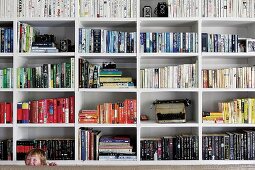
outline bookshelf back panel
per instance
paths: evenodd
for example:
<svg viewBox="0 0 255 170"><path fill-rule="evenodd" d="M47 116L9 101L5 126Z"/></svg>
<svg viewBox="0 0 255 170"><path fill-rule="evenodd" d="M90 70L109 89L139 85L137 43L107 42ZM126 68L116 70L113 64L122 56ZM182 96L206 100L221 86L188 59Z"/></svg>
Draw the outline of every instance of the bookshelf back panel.
<svg viewBox="0 0 255 170"><path fill-rule="evenodd" d="M191 100L191 105L185 108L186 110L186 118L187 122L191 122L190 121L194 122L198 122L198 106L197 108L198 102L198 93L194 92L155 92L153 93L151 92L141 93L140 106L140 114L144 114L148 116L150 120L156 120L155 108L155 104L154 106L153 103L155 100L171 100L182 99L186 99L186 98Z"/></svg>
<svg viewBox="0 0 255 170"><path fill-rule="evenodd" d="M53 128L47 127L44 128L40 127L23 127L17 129L17 140L24 139L59 139L74 139L75 129L73 128L67 128L51 127Z"/></svg>
<svg viewBox="0 0 255 170"><path fill-rule="evenodd" d="M9 127L1 127L1 123L0 125L0 140L11 139L13 139L13 128Z"/></svg>
<svg viewBox="0 0 255 170"><path fill-rule="evenodd" d="M0 92L0 97L1 95L0 99L0 102L13 102L13 92Z"/></svg>
<svg viewBox="0 0 255 170"><path fill-rule="evenodd" d="M17 92L17 98L16 98L18 102L22 102L35 100L48 99L59 98L63 98L71 96L75 96L74 92L53 92L55 93L49 92Z"/></svg>
<svg viewBox="0 0 255 170"><path fill-rule="evenodd" d="M253 130L254 132L255 128L253 127L244 127L240 128L236 127L232 126L234 127L226 127L222 128L218 127L208 128L210 127L203 128L202 133L205 134L225 134L227 132L231 132L235 133L242 132L244 130Z"/></svg>
<svg viewBox="0 0 255 170"><path fill-rule="evenodd" d="M170 58L172 57L161 59L163 58L157 59L156 57L154 58L145 58L141 59L141 68L156 68L168 66L173 65L189 64L193 64L195 63L197 59L196 58L198 57L190 57Z"/></svg>

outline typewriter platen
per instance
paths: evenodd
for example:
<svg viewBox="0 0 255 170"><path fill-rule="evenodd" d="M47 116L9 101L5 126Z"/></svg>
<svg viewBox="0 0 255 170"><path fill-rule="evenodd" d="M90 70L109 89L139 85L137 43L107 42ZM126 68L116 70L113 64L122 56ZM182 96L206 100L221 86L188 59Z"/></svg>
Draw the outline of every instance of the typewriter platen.
<svg viewBox="0 0 255 170"><path fill-rule="evenodd" d="M191 104L191 100L187 99L179 99L175 100L157 100L152 103L155 105L155 109L156 117L158 123L182 123L186 122L186 110L185 108L189 106Z"/></svg>

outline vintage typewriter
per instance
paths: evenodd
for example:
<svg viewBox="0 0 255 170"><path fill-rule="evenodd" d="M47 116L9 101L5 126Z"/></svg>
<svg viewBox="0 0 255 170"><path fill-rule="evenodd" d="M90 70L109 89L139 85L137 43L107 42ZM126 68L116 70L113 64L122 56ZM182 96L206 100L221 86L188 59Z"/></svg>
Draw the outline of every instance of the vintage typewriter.
<svg viewBox="0 0 255 170"><path fill-rule="evenodd" d="M186 112L185 108L189 106L191 104L191 100L187 99L179 99L175 100L157 100L152 103L155 105L155 109L156 117L158 123L181 123L186 122Z"/></svg>

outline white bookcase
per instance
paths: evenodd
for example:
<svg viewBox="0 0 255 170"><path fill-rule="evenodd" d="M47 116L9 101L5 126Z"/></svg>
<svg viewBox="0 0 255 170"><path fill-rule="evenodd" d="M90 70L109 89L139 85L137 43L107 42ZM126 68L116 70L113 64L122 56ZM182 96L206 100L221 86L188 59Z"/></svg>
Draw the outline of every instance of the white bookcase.
<svg viewBox="0 0 255 170"><path fill-rule="evenodd" d="M0 89L0 102L5 101L13 102L13 124L0 124L0 139L4 139L13 138L13 161L0 161L0 165L9 165L13 164L24 165L24 161L16 161L16 141L22 139L70 137L75 139L75 160L65 161L54 161L59 165L171 165L192 165L225 164L254 164L255 160L240 160L236 161L232 160L202 160L202 133L217 133L247 128L255 128L255 124L202 124L202 110L214 111L217 106L217 102L231 99L239 97L255 97L255 89L206 89L202 88L201 71L203 69L228 67L237 66L255 65L255 54L251 53L201 53L201 32L212 33L237 34L245 38L255 38L254 30L255 26L255 18L202 18L202 1L198 1L199 16L195 17L169 18L142 18L142 7L148 5L152 6L153 12L158 2L151 0L138 0L136 8L137 12L137 18L93 18L79 17L79 9L75 7L75 18L21 18L17 17L0 19L0 26L12 25L14 34L13 41L14 49L13 53L0 53L0 68L8 66L14 68L14 85L13 89ZM101 130L104 135L111 135L124 134L131 135L136 141L137 161L82 161L78 159L78 131L80 127L91 127L97 130ZM16 68L23 66L27 66L36 65L44 63L55 63L64 61L72 57L75 57L75 88L62 88L58 89L50 88L18 89L16 85ZM75 124L17 124L17 102L38 99L63 97L75 95ZM153 161L140 161L140 139L147 137L158 137L181 134L193 134L199 136L199 160L175 160ZM134 89L94 89L78 88L78 58L84 58L93 63L100 64L107 61L114 61L119 68L137 80L137 87ZM78 53L79 35L79 28L97 28L122 31L133 31L137 32L137 53ZM189 64L198 62L198 88L167 89L162 89L140 88L140 69L158 67L174 64ZM198 52L194 53L140 53L139 45L140 39L140 32L194 32L198 33ZM78 124L78 112L82 109L95 109L98 103L123 101L127 98L137 98L137 124ZM75 52L61 53L19 53L18 49L17 34L17 22L25 22L39 29L41 33L55 33L58 43L60 39L71 39L75 44ZM187 123L161 124L155 123L155 117L152 101L157 100L180 99L185 98L191 99L192 103L188 108ZM142 122L139 119L141 114L145 114L150 117L150 121ZM75 6L78 7L79 0L75 0ZM16 9L18 0L13 4ZM14 16L17 16L17 11L14 9Z"/></svg>

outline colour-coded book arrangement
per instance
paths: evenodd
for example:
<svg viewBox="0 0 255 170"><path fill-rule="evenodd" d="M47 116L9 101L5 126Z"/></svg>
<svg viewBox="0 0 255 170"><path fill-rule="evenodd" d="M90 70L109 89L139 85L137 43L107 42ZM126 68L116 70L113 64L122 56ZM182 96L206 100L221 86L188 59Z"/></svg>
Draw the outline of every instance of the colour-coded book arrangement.
<svg viewBox="0 0 255 170"><path fill-rule="evenodd" d="M0 53L9 53L13 52L13 28L6 28L0 27Z"/></svg>
<svg viewBox="0 0 255 170"><path fill-rule="evenodd" d="M87 123L108 124L133 124L137 123L137 103L136 99L127 99L123 101L125 102L97 104L97 110L81 110L79 113L79 123Z"/></svg>
<svg viewBox="0 0 255 170"><path fill-rule="evenodd" d="M168 9L168 17L172 18L187 17L198 17L199 15L199 0L192 0L184 1L186 0L181 1L177 0L169 0L167 1Z"/></svg>
<svg viewBox="0 0 255 170"><path fill-rule="evenodd" d="M226 68L214 69L203 69L201 74L202 78L202 82L203 88L255 88L255 66L245 66L241 67Z"/></svg>
<svg viewBox="0 0 255 170"><path fill-rule="evenodd" d="M254 150L255 144L255 131L251 130L243 130L239 131L229 132L217 134L203 134L202 141L202 156L203 160L254 160L255 158L255 154Z"/></svg>
<svg viewBox="0 0 255 170"><path fill-rule="evenodd" d="M206 111L203 112L203 123L225 123L248 124L255 124L255 98L237 98L231 100L220 102L218 104L218 110L214 112L210 112Z"/></svg>
<svg viewBox="0 0 255 170"><path fill-rule="evenodd" d="M79 7L80 17L87 17L102 18L100 17L109 18L136 18L137 9L136 4L137 6L137 1L135 0L126 0L122 1L116 0L97 0L99 1L91 0L79 0Z"/></svg>
<svg viewBox="0 0 255 170"><path fill-rule="evenodd" d="M74 96L69 96L71 97L62 98L46 99L36 100L24 102L18 102L17 107L17 123L74 123L75 113L75 100Z"/></svg>
<svg viewBox="0 0 255 170"><path fill-rule="evenodd" d="M197 69L197 63L193 64L191 64L173 65L160 68L145 68L140 70L140 87L143 88L193 88L197 87L198 78Z"/></svg>
<svg viewBox="0 0 255 170"><path fill-rule="evenodd" d="M19 0L17 6L17 13L18 17L64 17L75 17L75 0L67 0L69 1L57 0Z"/></svg>
<svg viewBox="0 0 255 170"><path fill-rule="evenodd" d="M145 138L141 139L140 143L141 149L141 160L198 160L199 158L199 144L198 146L199 141L198 136L190 135L178 135L176 136L167 136L160 138Z"/></svg>
<svg viewBox="0 0 255 170"><path fill-rule="evenodd" d="M235 34L216 34L202 33L202 52L238 52L238 40L239 36Z"/></svg>
<svg viewBox="0 0 255 170"><path fill-rule="evenodd" d="M11 139L8 139L4 140L0 140L0 160L13 160L13 140Z"/></svg>
<svg viewBox="0 0 255 170"><path fill-rule="evenodd" d="M237 1L233 0L202 0L202 17L226 17L235 17L250 18L254 18L255 16L255 12L254 14L255 9L254 5L255 5L254 1L248 0Z"/></svg>
<svg viewBox="0 0 255 170"><path fill-rule="evenodd" d="M140 52L143 53L190 53L194 53L198 51L198 37L197 33L191 32L141 32L140 35Z"/></svg>
<svg viewBox="0 0 255 170"><path fill-rule="evenodd" d="M34 148L38 148L44 150L46 154L46 159L49 160L74 160L75 158L75 140L73 139L68 139L62 138L64 139L58 138L60 139L38 139L30 140L32 139L24 140L17 140L16 153L17 151L16 157L17 155L17 160L21 160L24 161L25 159L26 154L32 149Z"/></svg>
<svg viewBox="0 0 255 170"><path fill-rule="evenodd" d="M13 88L13 68L3 68L1 69L0 70L0 88Z"/></svg>
<svg viewBox="0 0 255 170"><path fill-rule="evenodd" d="M79 31L79 52L82 53L136 53L136 32L127 32L113 31L101 29L90 29L80 28Z"/></svg>
<svg viewBox="0 0 255 170"><path fill-rule="evenodd" d="M0 124L6 124L13 123L13 106L11 102L0 102Z"/></svg>
<svg viewBox="0 0 255 170"><path fill-rule="evenodd" d="M16 1L5 0L1 0L0 3L0 18L12 18L16 17L14 15L15 7L14 2Z"/></svg>
<svg viewBox="0 0 255 170"><path fill-rule="evenodd" d="M71 58L69 62L65 62L56 64L42 64L42 66L33 67L27 68L22 68L24 67L17 68L17 88L74 88L74 58Z"/></svg>
<svg viewBox="0 0 255 170"><path fill-rule="evenodd" d="M111 68L109 69L104 67L104 63L103 66L96 64L91 63L87 60L85 59L79 58L79 88L135 88L135 84L133 81L132 77L128 76L123 76L124 74L121 70L115 67L116 68Z"/></svg>

